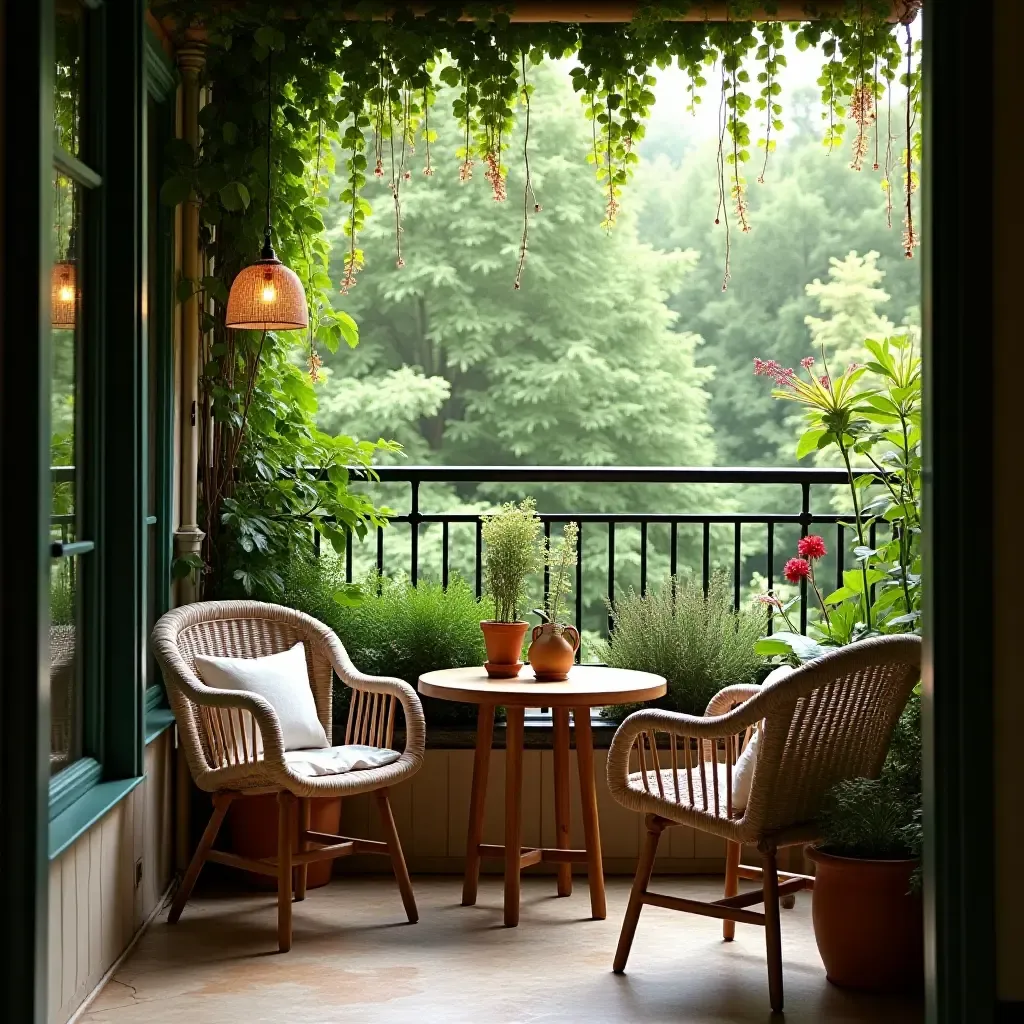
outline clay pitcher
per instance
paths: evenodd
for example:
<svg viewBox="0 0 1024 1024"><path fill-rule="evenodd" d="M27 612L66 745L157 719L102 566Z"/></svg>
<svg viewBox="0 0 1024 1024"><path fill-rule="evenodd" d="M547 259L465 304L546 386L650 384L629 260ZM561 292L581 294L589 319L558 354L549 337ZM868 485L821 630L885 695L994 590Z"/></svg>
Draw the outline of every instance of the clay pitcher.
<svg viewBox="0 0 1024 1024"><path fill-rule="evenodd" d="M568 678L568 674L580 645L580 634L574 626L555 623L546 623L533 628L532 635L532 642L528 652L528 658L538 681L562 681Z"/></svg>

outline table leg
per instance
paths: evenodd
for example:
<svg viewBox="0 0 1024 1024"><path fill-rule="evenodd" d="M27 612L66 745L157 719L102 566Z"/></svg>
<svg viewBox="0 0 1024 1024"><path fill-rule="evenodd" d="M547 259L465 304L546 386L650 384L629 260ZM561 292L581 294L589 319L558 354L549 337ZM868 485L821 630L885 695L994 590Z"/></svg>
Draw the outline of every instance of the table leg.
<svg viewBox="0 0 1024 1024"><path fill-rule="evenodd" d="M555 846L559 849L569 849L570 821L569 767L569 708L552 708L553 728L554 800L556 839ZM572 865L568 863L559 863L557 869L557 895L561 897L572 895Z"/></svg>
<svg viewBox="0 0 1024 1024"><path fill-rule="evenodd" d="M506 712L506 743L505 830L504 923L506 927L518 926L520 913L521 867L521 810L524 726L524 707L507 707Z"/></svg>
<svg viewBox="0 0 1024 1024"><path fill-rule="evenodd" d="M479 706L472 784L462 906L476 905L480 867L480 847L482 836L495 709L493 705L483 705Z"/></svg>
<svg viewBox="0 0 1024 1024"><path fill-rule="evenodd" d="M587 853L588 877L591 898L592 918L601 920L606 918L606 903L594 767L593 743L589 707L573 709L585 842Z"/></svg>

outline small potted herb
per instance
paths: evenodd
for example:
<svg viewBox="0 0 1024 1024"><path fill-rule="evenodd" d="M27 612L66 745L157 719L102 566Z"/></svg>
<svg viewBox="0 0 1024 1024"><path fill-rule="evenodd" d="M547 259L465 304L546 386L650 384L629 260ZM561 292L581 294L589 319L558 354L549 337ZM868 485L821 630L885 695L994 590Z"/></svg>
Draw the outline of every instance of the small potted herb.
<svg viewBox="0 0 1024 1024"><path fill-rule="evenodd" d="M520 617L527 600L529 579L541 566L539 546L540 521L536 514L536 500L529 498L517 504L510 502L502 505L499 511L483 520L482 535L485 546L484 565L486 588L494 603L494 619L481 622L487 653L486 671L493 678L511 678L517 676L522 667L521 654L528 623Z"/></svg>
<svg viewBox="0 0 1024 1024"><path fill-rule="evenodd" d="M898 722L881 776L877 779L857 778L839 783L830 790L818 822L823 840L807 851L816 868L811 912L815 937L829 980L842 987L879 991L921 987L923 976L923 910L919 882L922 835L921 815L920 698L914 694Z"/></svg>
<svg viewBox="0 0 1024 1024"><path fill-rule="evenodd" d="M561 600L570 590L569 572L577 563L578 526L575 521L565 524L562 541L557 549L547 548L545 558L551 574L551 583L543 616L546 622L533 628L528 657L537 681L560 681L566 679L580 645L580 636L576 627L559 622Z"/></svg>

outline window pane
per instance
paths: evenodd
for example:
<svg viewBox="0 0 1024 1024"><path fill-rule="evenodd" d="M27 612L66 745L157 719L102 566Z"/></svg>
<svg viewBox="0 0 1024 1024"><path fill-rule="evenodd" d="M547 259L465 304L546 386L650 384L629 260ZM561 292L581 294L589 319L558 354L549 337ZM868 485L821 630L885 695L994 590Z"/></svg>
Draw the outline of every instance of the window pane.
<svg viewBox="0 0 1024 1024"><path fill-rule="evenodd" d="M78 487L83 474L78 456L79 382L81 374L83 323L81 299L81 187L54 171L53 178L53 264L51 284L51 434L52 498L50 528L51 541L67 544L83 540L78 527L80 512ZM81 755L81 630L82 560L94 557L91 552L80 557L53 558L50 582L51 620L50 645L51 707L51 769L56 772Z"/></svg>
<svg viewBox="0 0 1024 1024"><path fill-rule="evenodd" d="M54 121L55 145L74 155L79 156L82 116L82 103L84 95L84 64L83 60L84 12L78 3L61 2L57 4L55 32Z"/></svg>
<svg viewBox="0 0 1024 1024"><path fill-rule="evenodd" d="M81 756L82 714L80 639L79 593L81 572L79 557L54 559L51 568L50 594L51 602L50 650L51 751L50 758L51 773L57 772Z"/></svg>

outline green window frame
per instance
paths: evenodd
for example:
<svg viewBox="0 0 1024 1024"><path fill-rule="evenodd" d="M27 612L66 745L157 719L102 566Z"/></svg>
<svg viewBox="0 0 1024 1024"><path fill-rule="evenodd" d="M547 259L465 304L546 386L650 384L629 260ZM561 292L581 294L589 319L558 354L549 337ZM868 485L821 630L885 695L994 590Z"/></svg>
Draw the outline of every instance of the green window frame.
<svg viewBox="0 0 1024 1024"><path fill-rule="evenodd" d="M143 5L83 0L89 114L82 136L82 161L54 151L51 162L63 173L91 188L82 211L86 250L81 287L84 309L81 436L74 472L93 549L83 626L81 758L53 776L49 784L49 857L55 857L144 778L145 702L143 690L147 604L150 577L161 570L147 565L148 469L148 362L146 170L146 30ZM53 61L44 62L43 90L52 89ZM49 430L44 425L38 440L49 451ZM158 448L170 439L162 434Z"/></svg>

